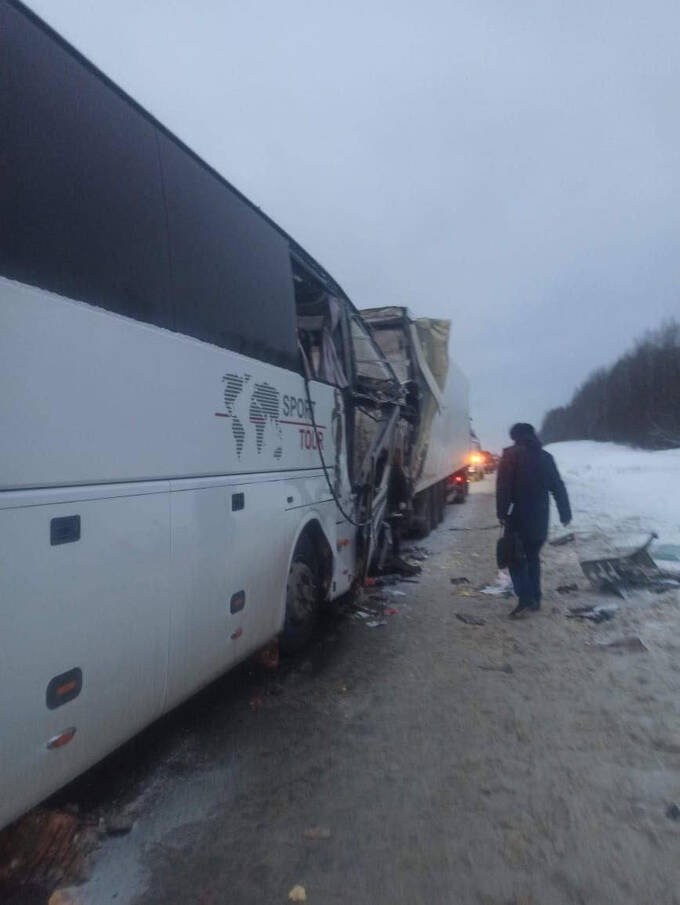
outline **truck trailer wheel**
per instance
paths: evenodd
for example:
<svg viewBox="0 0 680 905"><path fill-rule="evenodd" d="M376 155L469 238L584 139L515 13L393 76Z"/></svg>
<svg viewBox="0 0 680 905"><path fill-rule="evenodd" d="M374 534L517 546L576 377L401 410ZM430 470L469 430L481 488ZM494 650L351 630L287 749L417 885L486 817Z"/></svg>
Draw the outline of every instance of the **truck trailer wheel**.
<svg viewBox="0 0 680 905"><path fill-rule="evenodd" d="M446 510L446 481L438 483L437 488L438 518L438 524L442 523L444 519Z"/></svg>
<svg viewBox="0 0 680 905"><path fill-rule="evenodd" d="M287 579L285 623L279 638L281 651L285 654L299 653L310 640L318 619L320 600L320 588L313 547L307 539L296 549Z"/></svg>

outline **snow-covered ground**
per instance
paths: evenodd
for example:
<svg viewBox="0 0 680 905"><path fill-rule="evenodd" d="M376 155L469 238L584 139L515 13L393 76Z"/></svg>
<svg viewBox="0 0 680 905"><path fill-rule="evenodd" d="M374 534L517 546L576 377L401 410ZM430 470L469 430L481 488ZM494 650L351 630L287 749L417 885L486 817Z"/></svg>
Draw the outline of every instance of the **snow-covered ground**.
<svg viewBox="0 0 680 905"><path fill-rule="evenodd" d="M547 449L555 458L570 495L574 517L572 528L582 539L618 547L639 543L652 531L660 536L654 547L658 549L663 545L680 543L680 449L661 451L646 451L608 443L588 441L573 441L549 445ZM553 519L553 534L562 531L557 520Z"/></svg>

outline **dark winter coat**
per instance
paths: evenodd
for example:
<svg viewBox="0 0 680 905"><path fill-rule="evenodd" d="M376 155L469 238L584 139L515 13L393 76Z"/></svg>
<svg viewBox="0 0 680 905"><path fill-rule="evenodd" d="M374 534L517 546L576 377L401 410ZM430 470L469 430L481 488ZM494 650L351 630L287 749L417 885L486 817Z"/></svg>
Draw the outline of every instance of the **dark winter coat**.
<svg viewBox="0 0 680 905"><path fill-rule="evenodd" d="M571 519L571 509L566 489L552 456L543 449L537 439L532 438L527 441L520 441L504 450L498 470L496 496L498 519L503 520L509 518L511 526L526 540L543 542L547 539L549 519L549 492L554 496L561 522L566 525ZM513 510L509 516L511 504Z"/></svg>

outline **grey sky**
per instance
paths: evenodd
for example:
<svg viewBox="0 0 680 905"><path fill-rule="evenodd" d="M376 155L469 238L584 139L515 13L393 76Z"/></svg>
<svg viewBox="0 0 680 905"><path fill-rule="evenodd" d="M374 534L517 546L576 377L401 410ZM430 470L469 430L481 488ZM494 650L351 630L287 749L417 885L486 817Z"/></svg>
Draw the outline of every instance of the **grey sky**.
<svg viewBox="0 0 680 905"><path fill-rule="evenodd" d="M675 0L567 0L563 2L399 0L252 2L229 0L29 0L35 10L286 229L336 277L358 307L405 303L416 313L453 319L452 352L470 378L473 416L483 443L495 450L505 443L506 426L517 419L538 422L547 408L563 403L593 368L611 361L643 330L680 311L680 4Z"/></svg>

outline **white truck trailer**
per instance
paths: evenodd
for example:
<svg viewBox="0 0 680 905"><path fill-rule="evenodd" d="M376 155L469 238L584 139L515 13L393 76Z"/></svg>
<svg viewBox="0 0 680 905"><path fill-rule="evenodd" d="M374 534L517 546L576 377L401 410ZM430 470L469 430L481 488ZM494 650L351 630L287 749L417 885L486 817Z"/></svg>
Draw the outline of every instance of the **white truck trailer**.
<svg viewBox="0 0 680 905"><path fill-rule="evenodd" d="M362 316L370 327L375 339L401 382L403 397L397 437L395 464L402 467L406 476L410 498L407 510L408 527L423 535L441 521L446 501L464 502L468 491L467 467L471 444L467 380L448 353L450 321L412 316L407 308L392 306L362 310Z"/></svg>

